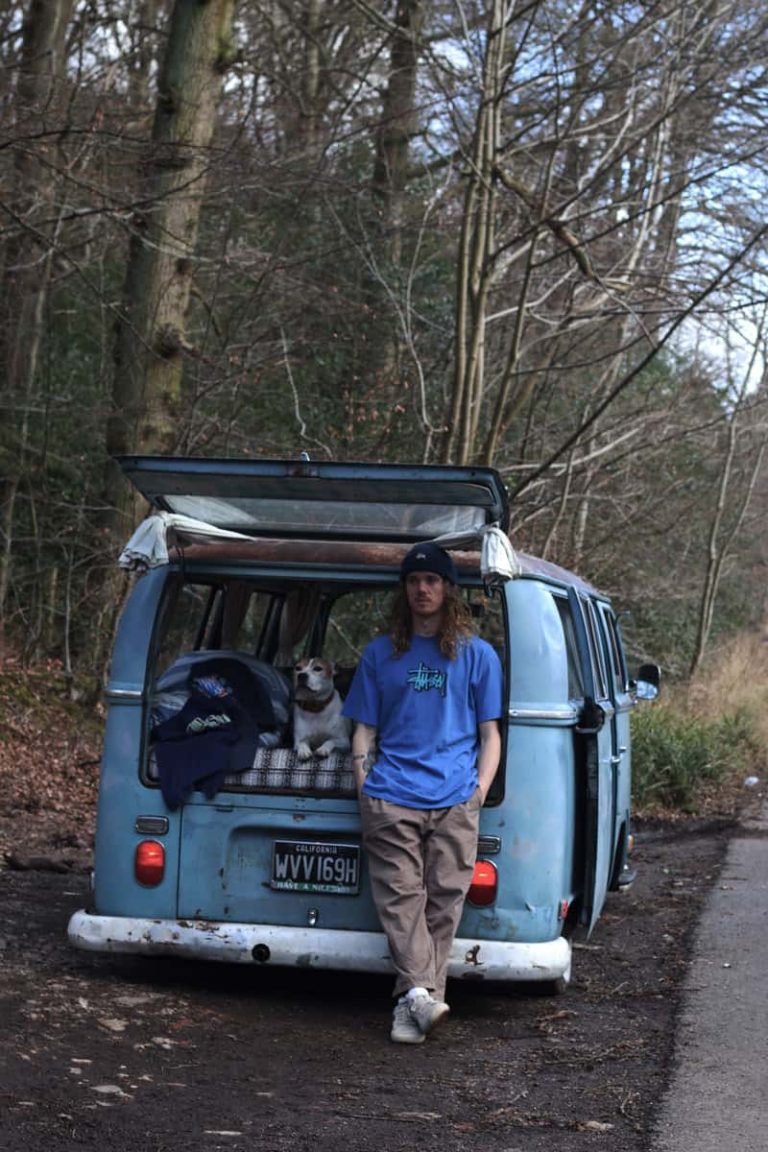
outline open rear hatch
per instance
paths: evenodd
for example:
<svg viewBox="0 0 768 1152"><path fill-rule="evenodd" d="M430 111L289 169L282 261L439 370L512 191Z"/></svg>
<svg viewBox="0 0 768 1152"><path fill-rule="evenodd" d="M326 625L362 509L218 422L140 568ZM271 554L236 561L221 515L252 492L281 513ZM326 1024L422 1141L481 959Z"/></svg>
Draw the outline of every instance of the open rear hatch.
<svg viewBox="0 0 768 1152"><path fill-rule="evenodd" d="M507 495L499 473L489 468L296 461L121 456L116 458L125 475L155 510L189 517L219 529L248 536L347 541L415 542L443 535L475 535L492 523L507 533L509 517Z"/></svg>

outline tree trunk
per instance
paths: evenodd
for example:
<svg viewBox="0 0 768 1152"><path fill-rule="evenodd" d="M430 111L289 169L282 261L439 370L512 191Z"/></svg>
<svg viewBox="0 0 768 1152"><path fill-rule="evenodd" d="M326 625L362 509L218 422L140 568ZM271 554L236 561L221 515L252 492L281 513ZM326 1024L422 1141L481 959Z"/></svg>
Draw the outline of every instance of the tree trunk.
<svg viewBox="0 0 768 1152"><path fill-rule="evenodd" d="M376 392L377 402L393 407L402 396L405 358L409 349L412 314L403 261L403 240L412 139L419 128L416 100L421 35L425 17L423 0L398 0L392 33L387 82L382 98L381 115L375 138L375 154L370 187L373 217L367 265L361 284L365 320L359 354L359 375ZM424 427L428 443L430 434L428 421Z"/></svg>
<svg viewBox="0 0 768 1152"><path fill-rule="evenodd" d="M462 219L457 276L456 337L453 389L442 457L445 463L467 464L470 460L475 446L485 385L485 333L487 300L491 285L495 254L495 211L496 199L495 172L499 148L501 101L508 7L504 0L494 0L489 18L483 68L483 93L477 121L472 155L468 160L469 171Z"/></svg>
<svg viewBox="0 0 768 1152"><path fill-rule="evenodd" d="M424 8L422 0L399 0L395 19L396 31L393 35L388 83L383 100L382 121L376 140L376 154L372 185L374 201L381 213L380 225L389 264L396 267L400 262L402 249L403 205L408 173L410 142L416 131L417 123L415 100L418 66L418 45L424 21Z"/></svg>
<svg viewBox="0 0 768 1152"><path fill-rule="evenodd" d="M0 390L3 411L0 432L0 627L4 619L13 553L16 505L20 486L28 467L30 410L42 334L52 255L54 205L57 180L55 163L51 163L51 145L41 144L45 162L39 164L34 141L61 127L57 115L61 105L59 87L64 70L65 35L75 0L31 0L24 22L19 77L15 101L15 133L19 143L13 157L12 189L6 200L12 205L14 224L4 247L0 297L0 364L3 380Z"/></svg>
<svg viewBox="0 0 768 1152"><path fill-rule="evenodd" d="M210 150L224 71L230 51L233 0L176 0L171 17L167 49L160 75L152 138L145 165L143 208L135 214L122 312L117 327L111 414L107 431L107 449L110 455L134 451L153 453L171 452L176 444L184 357L191 350L186 329L196 240L207 171L212 161ZM131 507L123 480L110 467L106 483L107 502L116 524Z"/></svg>

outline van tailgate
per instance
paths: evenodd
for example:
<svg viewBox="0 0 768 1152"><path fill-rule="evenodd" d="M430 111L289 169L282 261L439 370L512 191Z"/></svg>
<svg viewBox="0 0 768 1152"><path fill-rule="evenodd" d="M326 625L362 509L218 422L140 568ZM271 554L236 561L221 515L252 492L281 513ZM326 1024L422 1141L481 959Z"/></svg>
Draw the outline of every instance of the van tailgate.
<svg viewBox="0 0 768 1152"><path fill-rule="evenodd" d="M261 923L377 931L380 927L370 897L357 813L329 810L309 813L290 810L195 802L185 805L182 815L178 899L179 918Z"/></svg>

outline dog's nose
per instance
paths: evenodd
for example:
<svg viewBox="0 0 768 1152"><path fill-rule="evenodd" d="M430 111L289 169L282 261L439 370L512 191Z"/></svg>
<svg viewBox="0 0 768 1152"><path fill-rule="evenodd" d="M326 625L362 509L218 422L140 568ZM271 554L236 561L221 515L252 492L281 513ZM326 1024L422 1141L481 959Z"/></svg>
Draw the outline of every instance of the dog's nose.
<svg viewBox="0 0 768 1152"><path fill-rule="evenodd" d="M301 671L297 673L297 680L300 682L306 682L308 678L308 673L305 671Z"/></svg>

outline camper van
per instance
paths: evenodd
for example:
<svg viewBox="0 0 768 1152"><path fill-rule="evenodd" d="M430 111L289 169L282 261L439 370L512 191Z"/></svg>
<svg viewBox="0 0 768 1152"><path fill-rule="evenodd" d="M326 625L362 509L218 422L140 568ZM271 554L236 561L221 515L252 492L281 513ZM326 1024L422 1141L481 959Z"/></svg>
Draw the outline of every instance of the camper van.
<svg viewBox="0 0 768 1152"><path fill-rule="evenodd" d="M90 904L71 918L67 934L73 946L98 952L165 955L250 964L386 973L394 971L370 894L350 755L344 749L295 750L293 732L292 670L307 657L331 661L342 698L367 641L387 627L388 609L404 555L416 542L436 541L451 552L476 631L499 652L505 684L501 766L482 810L475 872L451 956L449 977L473 981L532 982L558 992L569 982L573 937L593 931L608 893L630 882L630 714L638 698L656 694L659 669L647 664L631 679L610 600L574 574L516 550L509 539L509 501L500 474L488 468L267 460L123 457L118 463L152 511L128 543L119 562L136 573L116 637L109 679ZM225 720L195 726L194 691L223 684L233 707Z"/></svg>

